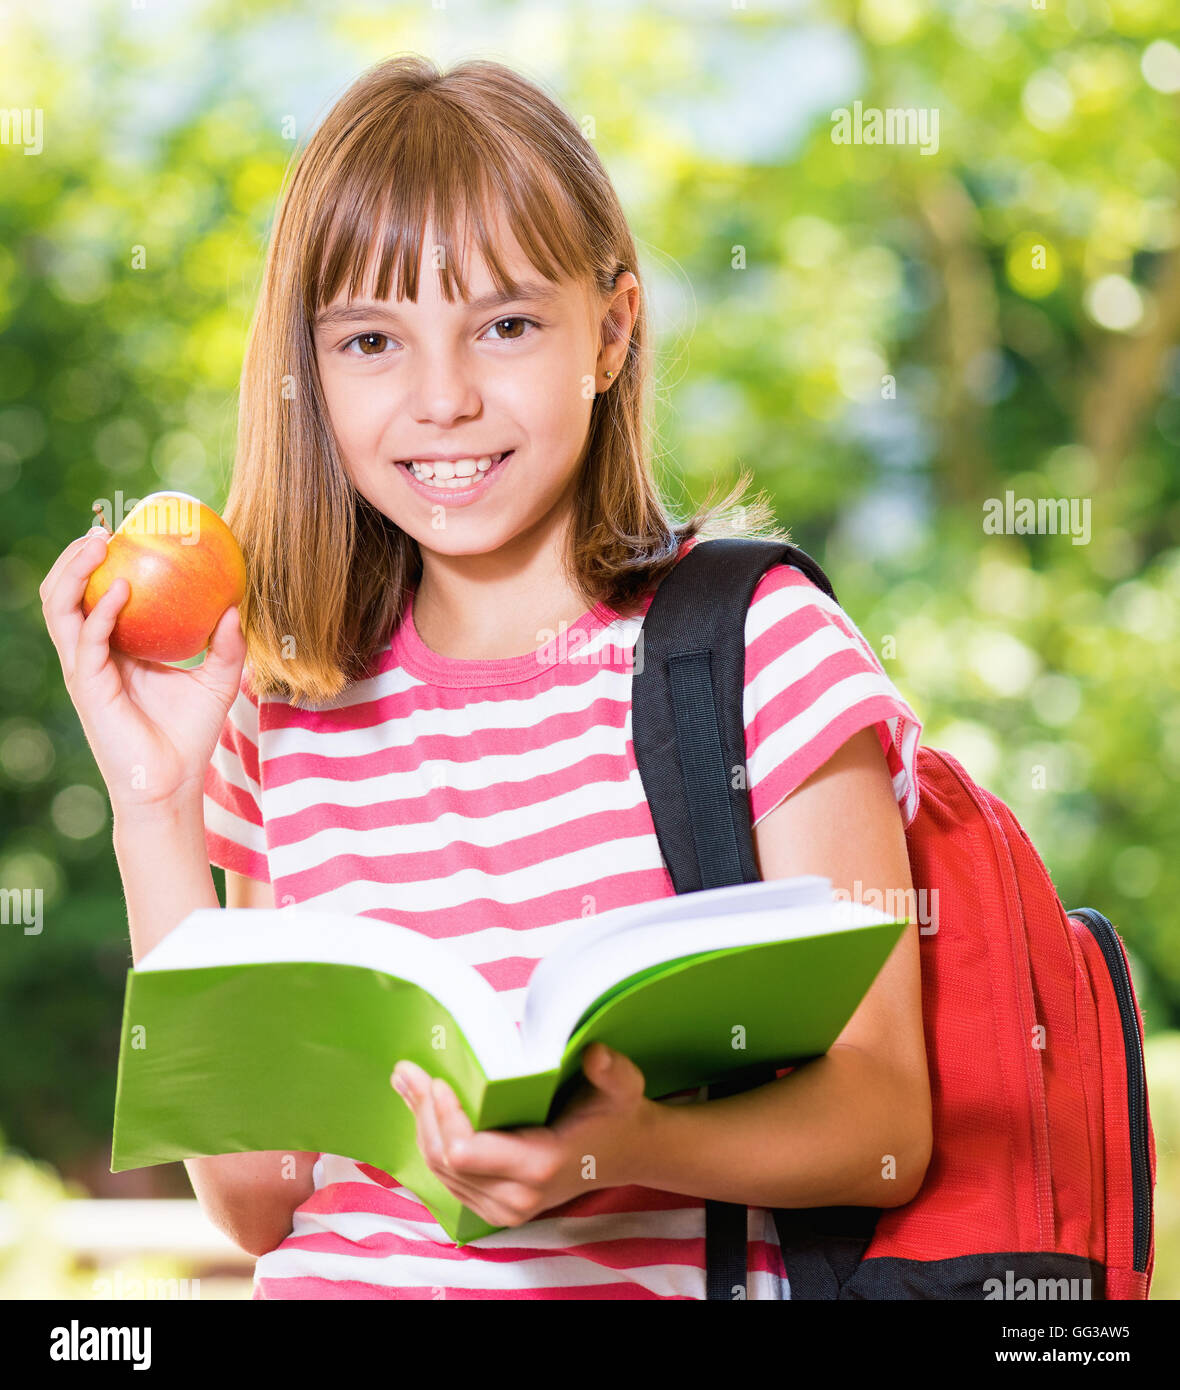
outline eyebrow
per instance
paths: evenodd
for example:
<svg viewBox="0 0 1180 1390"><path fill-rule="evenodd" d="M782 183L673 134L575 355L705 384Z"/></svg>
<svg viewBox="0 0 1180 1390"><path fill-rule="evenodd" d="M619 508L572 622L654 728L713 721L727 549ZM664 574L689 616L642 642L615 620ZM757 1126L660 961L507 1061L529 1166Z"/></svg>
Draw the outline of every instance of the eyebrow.
<svg viewBox="0 0 1180 1390"><path fill-rule="evenodd" d="M346 304L326 307L316 315L313 326L316 330L383 317L394 320L399 317L398 311L387 302L356 301ZM526 282L520 285L518 294L503 294L497 290L465 302L465 307L474 314L512 303L549 304L559 297L560 292L557 286L548 283Z"/></svg>

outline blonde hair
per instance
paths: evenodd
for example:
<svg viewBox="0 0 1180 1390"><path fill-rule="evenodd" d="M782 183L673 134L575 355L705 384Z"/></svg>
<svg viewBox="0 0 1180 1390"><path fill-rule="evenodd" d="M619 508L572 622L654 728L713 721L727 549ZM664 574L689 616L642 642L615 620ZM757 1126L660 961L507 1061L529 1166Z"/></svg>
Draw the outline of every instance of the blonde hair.
<svg viewBox="0 0 1180 1390"><path fill-rule="evenodd" d="M453 228L471 225L497 290L516 293L489 233L488 211L500 209L531 264L548 280L579 279L607 295L622 271L639 272L635 244L615 191L591 143L557 102L511 68L485 59L465 62L444 74L423 56L399 55L368 68L338 101L312 136L280 198L243 366L235 466L224 516L246 555L248 584L241 610L252 689L299 705L323 703L369 672L372 659L387 643L423 568L418 544L357 492L340 460L319 380L312 332L315 316L346 284L355 298L376 255L376 297L386 298L396 275L397 296L415 301L424 226L430 221L442 239L441 288L448 302L468 295ZM762 497L742 505L748 474L718 503L710 497L687 521L673 518L654 481L649 420L652 380L647 311L642 300L619 375L594 403L564 566L588 606L599 601L624 612L661 581L687 537L737 533L787 539Z"/></svg>

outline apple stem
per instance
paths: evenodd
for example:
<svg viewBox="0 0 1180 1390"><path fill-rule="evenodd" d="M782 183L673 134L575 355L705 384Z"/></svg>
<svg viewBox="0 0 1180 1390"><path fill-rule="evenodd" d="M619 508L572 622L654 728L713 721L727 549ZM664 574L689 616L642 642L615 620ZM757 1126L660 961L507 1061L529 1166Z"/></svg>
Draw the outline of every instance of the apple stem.
<svg viewBox="0 0 1180 1390"><path fill-rule="evenodd" d="M104 518L103 511L103 503L99 502L93 505L92 510L95 515L95 524L102 526L110 535L111 528Z"/></svg>

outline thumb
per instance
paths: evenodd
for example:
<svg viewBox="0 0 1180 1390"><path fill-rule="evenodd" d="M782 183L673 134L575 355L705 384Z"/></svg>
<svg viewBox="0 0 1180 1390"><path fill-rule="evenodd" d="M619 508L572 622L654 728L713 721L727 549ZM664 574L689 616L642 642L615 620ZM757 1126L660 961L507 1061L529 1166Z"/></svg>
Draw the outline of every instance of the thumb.
<svg viewBox="0 0 1180 1390"><path fill-rule="evenodd" d="M599 1089L607 1092L628 1094L636 1090L643 1091L644 1081L642 1072L628 1057L610 1048L600 1041L595 1041L587 1050L583 1058L583 1070L588 1079Z"/></svg>
<svg viewBox="0 0 1180 1390"><path fill-rule="evenodd" d="M223 613L214 629L202 665L194 670L210 688L220 690L232 688L235 692L239 685L246 652L246 645L240 622L240 613L237 605L231 605Z"/></svg>

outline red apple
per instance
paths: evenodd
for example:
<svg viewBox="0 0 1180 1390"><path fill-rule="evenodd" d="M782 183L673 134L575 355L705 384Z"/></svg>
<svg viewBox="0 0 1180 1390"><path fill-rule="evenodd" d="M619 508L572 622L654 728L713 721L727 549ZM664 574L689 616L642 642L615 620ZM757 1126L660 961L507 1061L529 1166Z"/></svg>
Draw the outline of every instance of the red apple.
<svg viewBox="0 0 1180 1390"><path fill-rule="evenodd" d="M132 590L120 611L109 641L112 648L139 659L173 663L191 658L206 650L214 628L227 607L240 603L245 595L246 575L244 557L230 529L213 509L183 492L158 492L144 498L132 509L108 541L106 558L91 574L81 604L87 616L115 579L123 576Z"/></svg>

